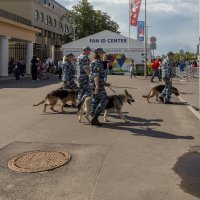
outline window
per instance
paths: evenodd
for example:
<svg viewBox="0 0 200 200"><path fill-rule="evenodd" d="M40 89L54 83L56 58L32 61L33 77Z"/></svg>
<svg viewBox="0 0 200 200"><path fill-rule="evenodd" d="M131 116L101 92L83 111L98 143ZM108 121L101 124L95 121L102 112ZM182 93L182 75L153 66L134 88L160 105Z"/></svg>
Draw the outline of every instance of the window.
<svg viewBox="0 0 200 200"><path fill-rule="evenodd" d="M54 20L54 27L58 26L57 25L57 22L55 18Z"/></svg>
<svg viewBox="0 0 200 200"><path fill-rule="evenodd" d="M40 21L43 22L44 22L44 15L41 11L40 16Z"/></svg>
<svg viewBox="0 0 200 200"><path fill-rule="evenodd" d="M38 10L35 10L35 19L38 20L39 18L39 14Z"/></svg>
<svg viewBox="0 0 200 200"><path fill-rule="evenodd" d="M64 28L64 32L67 32L67 25L65 24Z"/></svg>
<svg viewBox="0 0 200 200"><path fill-rule="evenodd" d="M67 34L69 34L69 26L67 26Z"/></svg>
<svg viewBox="0 0 200 200"><path fill-rule="evenodd" d="M50 16L48 16L48 23L51 27L52 25L52 20Z"/></svg>
<svg viewBox="0 0 200 200"><path fill-rule="evenodd" d="M62 30L63 32L63 25L60 21L59 23L59 30Z"/></svg>
<svg viewBox="0 0 200 200"><path fill-rule="evenodd" d="M45 16L45 24L49 25L48 24L48 16Z"/></svg>

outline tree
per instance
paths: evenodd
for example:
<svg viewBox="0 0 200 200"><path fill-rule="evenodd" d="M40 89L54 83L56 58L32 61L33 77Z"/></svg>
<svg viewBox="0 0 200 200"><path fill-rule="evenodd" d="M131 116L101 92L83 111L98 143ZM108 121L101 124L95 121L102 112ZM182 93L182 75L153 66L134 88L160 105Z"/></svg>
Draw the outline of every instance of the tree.
<svg viewBox="0 0 200 200"><path fill-rule="evenodd" d="M80 0L77 5L73 6L73 8L72 12L74 13L75 17L76 30L80 30L76 33L79 39L99 32L104 30L108 30L119 33L118 28L119 30L119 25L115 22L111 20L111 18L108 14L103 12L99 10L94 10L93 6L87 1L89 0Z"/></svg>

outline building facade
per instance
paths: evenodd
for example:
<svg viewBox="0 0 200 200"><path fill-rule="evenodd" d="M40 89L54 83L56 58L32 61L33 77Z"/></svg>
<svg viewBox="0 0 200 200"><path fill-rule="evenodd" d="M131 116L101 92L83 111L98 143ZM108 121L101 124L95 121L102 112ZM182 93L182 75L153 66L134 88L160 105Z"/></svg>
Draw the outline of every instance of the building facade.
<svg viewBox="0 0 200 200"><path fill-rule="evenodd" d="M50 57L54 59L61 57L60 48L63 43L63 36L75 37L75 26L74 22L73 17L69 11L61 5L54 0L7 0L5 1L0 1L0 16L24 25L36 28L42 31L36 31L36 38L33 45L33 54L40 58L46 57ZM20 39L13 37L9 38L9 58L14 57L20 59L25 59L26 55L26 42Z"/></svg>

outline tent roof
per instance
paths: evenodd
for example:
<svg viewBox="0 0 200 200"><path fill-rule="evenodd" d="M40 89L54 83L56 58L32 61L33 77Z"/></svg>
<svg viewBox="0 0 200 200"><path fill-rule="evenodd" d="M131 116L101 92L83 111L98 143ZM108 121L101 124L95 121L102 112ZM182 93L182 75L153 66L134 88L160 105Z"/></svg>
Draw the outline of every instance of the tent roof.
<svg viewBox="0 0 200 200"><path fill-rule="evenodd" d="M64 44L62 47L64 49L79 49L85 46L91 46L89 47L93 49L99 47L100 47L108 49L120 48L121 49L128 49L128 40L129 38L123 35L113 32L106 30L103 31L83 38L79 39L69 43ZM143 49L144 47L144 43L130 38L130 49Z"/></svg>

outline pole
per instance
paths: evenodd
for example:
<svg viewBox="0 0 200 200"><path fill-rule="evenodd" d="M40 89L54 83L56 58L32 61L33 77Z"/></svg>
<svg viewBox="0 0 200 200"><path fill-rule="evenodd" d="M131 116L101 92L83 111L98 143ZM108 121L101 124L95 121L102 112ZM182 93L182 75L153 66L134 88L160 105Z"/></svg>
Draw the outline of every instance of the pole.
<svg viewBox="0 0 200 200"><path fill-rule="evenodd" d="M198 64L200 65L200 4L200 0L199 1L199 48L198 46L199 50L199 54L198 57L199 63ZM199 77L198 75L199 83L199 111L200 109L200 66L199 67Z"/></svg>
<svg viewBox="0 0 200 200"><path fill-rule="evenodd" d="M145 36L144 51L145 58L144 63L144 75L146 79L147 77L147 22L146 7L146 0L145 1L145 26L144 24L145 28L144 26L145 30Z"/></svg>
<svg viewBox="0 0 200 200"><path fill-rule="evenodd" d="M129 23L129 32L128 45L128 53L129 59L128 57L130 63L130 29L131 19L130 21L131 17L131 11L130 13L131 7L131 0L129 0L129 7L128 5L129 11L129 21L128 19Z"/></svg>

